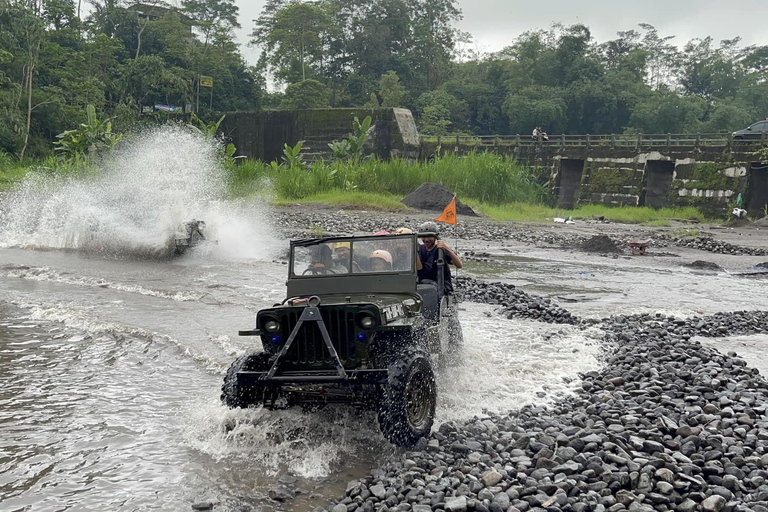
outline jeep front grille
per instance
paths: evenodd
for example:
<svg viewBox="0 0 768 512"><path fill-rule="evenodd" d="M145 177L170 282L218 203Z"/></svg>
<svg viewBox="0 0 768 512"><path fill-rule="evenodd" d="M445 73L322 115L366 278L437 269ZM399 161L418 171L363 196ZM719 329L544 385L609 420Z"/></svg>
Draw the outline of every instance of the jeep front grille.
<svg viewBox="0 0 768 512"><path fill-rule="evenodd" d="M333 346L342 362L349 359L355 358L355 327L353 313L346 310L321 308L321 316L328 332ZM316 322L305 322L300 329L286 356L286 360L298 363L331 362L330 355L321 334ZM296 325L301 314L301 310L287 312L285 325L285 334L283 339L287 340Z"/></svg>

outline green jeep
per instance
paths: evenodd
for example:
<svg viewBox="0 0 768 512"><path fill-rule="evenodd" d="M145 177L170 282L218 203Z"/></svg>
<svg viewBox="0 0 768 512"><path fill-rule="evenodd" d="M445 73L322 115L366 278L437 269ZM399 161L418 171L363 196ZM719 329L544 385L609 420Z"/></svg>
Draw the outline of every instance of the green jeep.
<svg viewBox="0 0 768 512"><path fill-rule="evenodd" d="M443 294L443 282L417 283L416 234L307 239L291 242L287 298L276 306L258 311L255 330L240 331L240 336L261 336L263 351L246 354L232 363L224 379L221 398L228 407L244 408L256 405L278 408L300 405L312 409L332 403L343 403L377 411L380 429L391 442L404 446L412 445L421 437L429 434L434 420L437 390L433 367L463 341L455 296Z"/></svg>

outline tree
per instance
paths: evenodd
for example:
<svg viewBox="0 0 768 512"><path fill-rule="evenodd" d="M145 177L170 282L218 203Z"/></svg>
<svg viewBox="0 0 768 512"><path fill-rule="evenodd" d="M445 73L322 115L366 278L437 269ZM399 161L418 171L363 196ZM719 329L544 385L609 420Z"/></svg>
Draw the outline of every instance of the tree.
<svg viewBox="0 0 768 512"><path fill-rule="evenodd" d="M700 130L700 120L706 111L706 103L703 99L695 97L682 97L669 89L663 88L655 94L651 95L636 105L629 122L629 128L635 132L660 134L667 133L677 133L696 132Z"/></svg>
<svg viewBox="0 0 768 512"><path fill-rule="evenodd" d="M203 43L206 49L213 34L229 34L235 29L240 27L237 17L240 9L235 5L234 0L183 0L182 5L184 13L190 17L201 32L203 36Z"/></svg>
<svg viewBox="0 0 768 512"><path fill-rule="evenodd" d="M298 63L301 70L301 80L306 80L308 66L317 69L322 68L323 50L323 34L331 24L330 18L320 5L293 0L273 13L265 13L258 19L256 28L252 34L252 43L261 45L264 49L262 56L263 63L272 67L276 72L277 76L284 79L289 76L292 63Z"/></svg>
<svg viewBox="0 0 768 512"><path fill-rule="evenodd" d="M389 71L381 77L379 83L380 85L379 96L381 100L380 106L384 108L401 107L404 98L406 94L405 88L400 84L400 80L395 71Z"/></svg>
<svg viewBox="0 0 768 512"><path fill-rule="evenodd" d="M302 109L323 108L328 107L329 99L329 95L328 88L323 84L315 80L306 80L289 85L286 89L285 94L279 108L287 110Z"/></svg>
<svg viewBox="0 0 768 512"><path fill-rule="evenodd" d="M461 10L456 6L456 0L408 0L408 4L411 15L411 20L413 38L410 55L411 65L414 71L417 86L429 91L436 89L447 79L453 67L453 60L457 31L452 25L462 18Z"/></svg>
<svg viewBox="0 0 768 512"><path fill-rule="evenodd" d="M468 111L468 105L444 90L438 90L424 93L418 98L417 103L420 131L429 135L447 135L453 131L452 127L459 128L467 123Z"/></svg>

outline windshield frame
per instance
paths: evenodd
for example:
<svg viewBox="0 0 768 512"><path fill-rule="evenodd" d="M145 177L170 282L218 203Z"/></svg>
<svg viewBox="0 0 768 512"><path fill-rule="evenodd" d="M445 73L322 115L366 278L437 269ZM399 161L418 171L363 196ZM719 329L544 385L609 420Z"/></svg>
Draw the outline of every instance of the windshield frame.
<svg viewBox="0 0 768 512"><path fill-rule="evenodd" d="M389 276L406 274L411 275L416 275L416 252L418 245L416 234L390 234L388 235L375 235L332 237L327 237L310 239L292 240L290 244L289 273L289 279L320 279L371 276ZM356 244L370 242L395 241L405 239L410 239L412 252L408 268L403 270L391 270L379 271L361 270L355 271L352 264L349 264L346 272L317 274L296 274L296 248L318 246L322 244L332 244L340 242L350 242L350 252L349 263L354 262Z"/></svg>

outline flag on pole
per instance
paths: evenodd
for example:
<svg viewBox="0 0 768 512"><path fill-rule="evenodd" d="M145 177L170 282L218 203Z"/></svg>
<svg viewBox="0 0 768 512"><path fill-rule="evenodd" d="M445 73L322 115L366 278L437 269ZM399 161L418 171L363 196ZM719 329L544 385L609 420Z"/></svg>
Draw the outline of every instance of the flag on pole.
<svg viewBox="0 0 768 512"><path fill-rule="evenodd" d="M445 208L440 216L434 219L436 221L450 224L455 225L457 224L456 201L456 196L454 196L447 206Z"/></svg>

